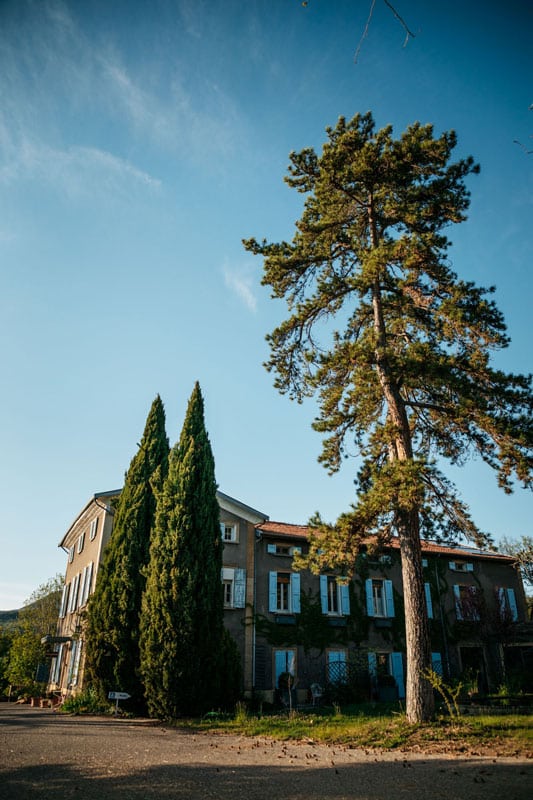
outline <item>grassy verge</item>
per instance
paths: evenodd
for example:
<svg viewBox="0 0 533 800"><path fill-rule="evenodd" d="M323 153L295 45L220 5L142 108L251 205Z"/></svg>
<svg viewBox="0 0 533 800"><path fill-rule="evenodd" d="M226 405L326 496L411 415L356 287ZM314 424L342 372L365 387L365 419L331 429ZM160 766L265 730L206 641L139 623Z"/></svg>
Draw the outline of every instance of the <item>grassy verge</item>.
<svg viewBox="0 0 533 800"><path fill-rule="evenodd" d="M262 736L284 740L321 742L359 748L400 749L414 749L426 752L453 752L469 754L517 755L533 757L533 717L522 715L464 717L457 719L442 717L431 723L413 725L408 723L403 712L379 713L353 709L344 712L323 710L315 713L296 712L289 716L283 715L256 716L246 714L242 709L234 718L224 719L209 718L199 723L188 723L197 730L229 732L246 736Z"/></svg>

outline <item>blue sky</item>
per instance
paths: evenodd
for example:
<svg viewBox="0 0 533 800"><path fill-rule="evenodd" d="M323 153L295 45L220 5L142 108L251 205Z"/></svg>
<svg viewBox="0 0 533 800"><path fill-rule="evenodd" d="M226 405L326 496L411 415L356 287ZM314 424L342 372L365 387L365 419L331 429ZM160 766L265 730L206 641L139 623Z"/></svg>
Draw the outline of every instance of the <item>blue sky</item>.
<svg viewBox="0 0 533 800"><path fill-rule="evenodd" d="M356 64L353 57L366 22L370 0L259 0L154 0L150 3L114 0L0 0L0 366L2 381L0 424L0 608L18 607L48 577L65 569L65 557L57 545L72 520L94 492L120 487L155 394L165 402L169 440L176 441L195 379L201 382L220 489L280 521L303 523L317 510L332 521L352 503L356 461L347 461L341 473L331 478L317 462L321 438L311 430L313 402L297 405L278 395L262 365L268 354L264 336L284 317L285 309L261 284L261 262L243 251L241 238L291 239L303 198L283 184L290 151L323 144L326 125L371 109L379 126L392 123L397 134L413 121L432 122L437 133L454 127L460 137L456 157L474 154L482 173L469 179L472 203L468 221L449 233L454 244L449 257L462 278L497 287L496 301L505 314L513 344L495 360L505 371L530 372L531 233L533 156L532 72L529 48L533 14L528 0L476 3L397 0L396 7L416 35L405 46L403 29L382 0L378 0ZM480 526L498 537L531 533L531 495L503 496L489 471L475 462L453 475Z"/></svg>

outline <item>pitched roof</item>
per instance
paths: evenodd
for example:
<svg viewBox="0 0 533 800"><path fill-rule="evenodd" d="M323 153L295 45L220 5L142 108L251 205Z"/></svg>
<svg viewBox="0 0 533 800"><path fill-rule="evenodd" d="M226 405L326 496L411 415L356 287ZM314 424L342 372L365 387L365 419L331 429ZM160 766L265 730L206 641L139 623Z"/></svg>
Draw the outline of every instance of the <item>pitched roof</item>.
<svg viewBox="0 0 533 800"><path fill-rule="evenodd" d="M513 562L513 558L498 552L486 551L468 546L454 545L448 546L425 540L421 540L423 554L436 554L465 559L486 559ZM307 539L310 532L309 526L291 524L273 521L267 521L256 526L257 530L268 535L279 537L303 539ZM393 537L385 547L400 548L398 537Z"/></svg>

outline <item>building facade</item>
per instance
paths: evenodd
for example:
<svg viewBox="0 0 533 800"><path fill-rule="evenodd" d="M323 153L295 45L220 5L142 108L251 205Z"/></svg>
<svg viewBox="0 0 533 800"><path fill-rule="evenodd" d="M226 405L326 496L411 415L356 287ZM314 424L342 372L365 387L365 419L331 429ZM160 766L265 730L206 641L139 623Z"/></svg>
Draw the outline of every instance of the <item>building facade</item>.
<svg viewBox="0 0 533 800"><path fill-rule="evenodd" d="M287 690L292 689L290 699L300 703L312 702L325 692L345 700L403 698L405 694L405 632L400 551L396 539L376 555L362 547L354 577L348 579L329 571L319 575L294 569L294 557L308 550L308 528L270 521L267 515L219 492L221 535L224 545L221 582L226 626L237 643L241 656L245 696L259 695L266 702L287 702ZM520 576L509 556L462 547L449 548L424 541L423 549L426 607L431 632L433 668L447 680L460 679L478 693L496 689L512 671L531 672L533 649L532 625L527 622L526 602ZM83 622L89 596L94 588L103 553L111 533L117 492L95 494L70 527L59 545L67 552L67 570L50 674L49 690L65 696L83 688L84 657Z"/></svg>

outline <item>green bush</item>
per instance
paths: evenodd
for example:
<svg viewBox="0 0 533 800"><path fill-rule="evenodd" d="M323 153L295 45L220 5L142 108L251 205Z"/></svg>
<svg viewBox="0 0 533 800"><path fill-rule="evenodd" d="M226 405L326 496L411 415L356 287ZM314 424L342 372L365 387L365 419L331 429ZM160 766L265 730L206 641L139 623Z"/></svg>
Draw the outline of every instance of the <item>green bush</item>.
<svg viewBox="0 0 533 800"><path fill-rule="evenodd" d="M104 704L99 700L97 691L91 687L89 687L81 693L68 697L62 704L59 710L63 713L68 713L76 715L81 714L94 714L107 713L111 710L109 704Z"/></svg>

